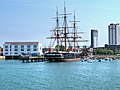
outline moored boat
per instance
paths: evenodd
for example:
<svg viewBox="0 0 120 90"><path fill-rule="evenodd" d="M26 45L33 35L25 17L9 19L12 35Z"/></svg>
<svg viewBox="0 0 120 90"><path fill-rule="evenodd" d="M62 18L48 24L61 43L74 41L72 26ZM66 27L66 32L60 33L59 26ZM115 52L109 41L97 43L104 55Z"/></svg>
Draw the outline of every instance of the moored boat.
<svg viewBox="0 0 120 90"><path fill-rule="evenodd" d="M58 10L57 9L56 16L56 27L52 30L50 30L54 32L53 33L52 35L55 35L47 38L50 39L54 39L53 43L54 43L55 43L56 40L56 46L54 46L58 48L57 49L52 51L50 50L46 53L44 55L45 58L49 60L47 61L54 62L67 62L80 60L81 52L80 53L77 47L76 49L77 45L76 47L76 42L87 42L87 40L76 40L81 38L81 36L77 35L79 32L77 32L77 29L76 22L79 22L77 21L76 20L75 14L75 11L74 14L74 20L70 22L73 22L73 26L72 27L68 27L67 24L67 15L70 15L66 13L66 8L64 3L64 14L58 14ZM59 15L64 15L62 16L63 18L63 24L59 24ZM59 26L59 25L63 25L64 26ZM52 46L49 47L53 47L53 45L52 43Z"/></svg>

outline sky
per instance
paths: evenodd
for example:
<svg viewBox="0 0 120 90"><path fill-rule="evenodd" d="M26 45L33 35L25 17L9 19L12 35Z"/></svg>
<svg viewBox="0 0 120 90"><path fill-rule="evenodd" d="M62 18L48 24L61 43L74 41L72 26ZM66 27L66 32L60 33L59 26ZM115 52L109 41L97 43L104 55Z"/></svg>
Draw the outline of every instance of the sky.
<svg viewBox="0 0 120 90"><path fill-rule="evenodd" d="M15 41L37 41L42 43L44 47L45 46L48 46L50 42L50 40L45 39L50 36L50 30L54 27L55 23L55 22L52 18L56 16L56 7L58 7L58 9L59 13L63 13L64 1L66 2L66 6L68 14L69 13L73 13L75 9L77 21L81 21L76 25L78 26L80 31L85 33L81 35L83 38L89 40L89 42L83 43L80 44L83 45L90 45L90 37L91 29L97 29L98 31L98 46L104 46L104 44L108 44L108 25L111 23L120 23L120 5L119 7L120 0L0 0L0 44L4 43L2 42Z"/></svg>

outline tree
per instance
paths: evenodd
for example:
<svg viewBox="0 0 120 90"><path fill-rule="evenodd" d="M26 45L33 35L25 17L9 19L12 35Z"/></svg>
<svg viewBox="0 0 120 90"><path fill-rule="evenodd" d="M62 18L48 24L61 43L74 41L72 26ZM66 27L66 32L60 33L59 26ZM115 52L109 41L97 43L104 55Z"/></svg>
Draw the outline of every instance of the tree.
<svg viewBox="0 0 120 90"><path fill-rule="evenodd" d="M95 54L102 55L109 55L114 54L113 50L101 49L97 49L93 51L94 56Z"/></svg>
<svg viewBox="0 0 120 90"><path fill-rule="evenodd" d="M56 45L55 48L56 51L64 51L64 46L62 45Z"/></svg>
<svg viewBox="0 0 120 90"><path fill-rule="evenodd" d="M107 52L109 55L114 54L113 50L108 50Z"/></svg>

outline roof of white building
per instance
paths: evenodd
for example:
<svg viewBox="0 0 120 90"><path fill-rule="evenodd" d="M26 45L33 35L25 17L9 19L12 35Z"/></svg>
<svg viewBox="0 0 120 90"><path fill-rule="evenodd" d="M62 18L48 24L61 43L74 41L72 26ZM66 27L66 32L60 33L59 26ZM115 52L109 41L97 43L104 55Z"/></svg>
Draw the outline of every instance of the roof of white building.
<svg viewBox="0 0 120 90"><path fill-rule="evenodd" d="M6 44L19 45L34 45L32 44L37 45L38 45L39 42L7 42L3 43Z"/></svg>

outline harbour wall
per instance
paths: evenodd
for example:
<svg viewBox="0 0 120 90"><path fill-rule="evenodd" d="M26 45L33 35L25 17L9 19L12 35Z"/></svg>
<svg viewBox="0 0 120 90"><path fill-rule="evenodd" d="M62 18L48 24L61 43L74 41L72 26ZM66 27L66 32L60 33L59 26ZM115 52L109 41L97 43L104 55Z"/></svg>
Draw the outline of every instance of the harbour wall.
<svg viewBox="0 0 120 90"><path fill-rule="evenodd" d="M120 56L114 55L93 55L89 57L92 58L96 58L103 59L101 58L105 59L103 58L109 58L120 59Z"/></svg>

